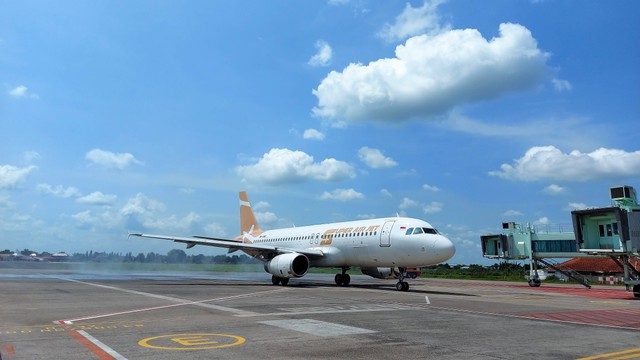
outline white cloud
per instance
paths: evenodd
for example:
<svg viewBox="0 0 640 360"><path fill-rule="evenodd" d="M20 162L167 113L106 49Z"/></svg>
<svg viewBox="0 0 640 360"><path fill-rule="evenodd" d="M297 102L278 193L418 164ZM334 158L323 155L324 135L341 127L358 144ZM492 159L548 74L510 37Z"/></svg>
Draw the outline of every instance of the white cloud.
<svg viewBox="0 0 640 360"><path fill-rule="evenodd" d="M368 166L372 168L377 169L389 168L397 166L397 162L389 157L385 157L380 150L372 148L366 147L361 147L358 152L359 159L363 162Z"/></svg>
<svg viewBox="0 0 640 360"><path fill-rule="evenodd" d="M83 211L70 216L75 222L75 226L82 229L90 229L95 231L97 229L108 229L110 230L122 228L122 218L118 213L109 209L98 213L96 213L90 210Z"/></svg>
<svg viewBox="0 0 640 360"><path fill-rule="evenodd" d="M225 228L221 224L215 223L211 223L204 226L204 230L206 235L209 236L225 238L229 235L228 234Z"/></svg>
<svg viewBox="0 0 640 360"><path fill-rule="evenodd" d="M427 191L438 192L441 190L438 187L427 184L423 184L423 189Z"/></svg>
<svg viewBox="0 0 640 360"><path fill-rule="evenodd" d="M189 195L195 193L195 189L191 188L180 188L179 191L184 194Z"/></svg>
<svg viewBox="0 0 640 360"><path fill-rule="evenodd" d="M510 209L512 210L508 210L503 213L502 216L507 218L512 217L520 216L524 215L519 211L515 210Z"/></svg>
<svg viewBox="0 0 640 360"><path fill-rule="evenodd" d="M631 152L615 149L600 148L590 153L585 153L575 150L568 154L563 153L553 146L531 147L522 158L516 160L513 165L505 164L501 165L501 171L493 171L488 174L511 180L532 181L544 179L582 181L598 179L619 179L627 177L640 175L640 151Z"/></svg>
<svg viewBox="0 0 640 360"><path fill-rule="evenodd" d="M543 192L547 194L554 195L561 194L566 192L566 189L560 186L555 184L552 184L543 189Z"/></svg>
<svg viewBox="0 0 640 360"><path fill-rule="evenodd" d="M566 80L558 79L555 78L551 80L555 90L559 92L568 91L572 90L572 86L570 82Z"/></svg>
<svg viewBox="0 0 640 360"><path fill-rule="evenodd" d="M429 34L437 34L451 27L447 24L441 27L440 22L440 17L437 11L437 7L445 1L442 0L424 1L422 8L413 8L408 2L402 13L396 17L394 24L385 24L383 28L378 34L378 36L389 42L405 39L414 35Z"/></svg>
<svg viewBox="0 0 640 360"><path fill-rule="evenodd" d="M547 117L532 119L523 119L517 118L506 124L487 121L480 121L466 116L453 109L450 113L434 124L443 128L476 136L500 137L515 141L525 140L531 143L535 143L541 138L547 139L548 143L561 143L567 146L577 148L589 146L602 137L601 133L611 131L610 126L606 124L592 122L589 118L576 116L564 117ZM574 131L579 127L582 131Z"/></svg>
<svg viewBox="0 0 640 360"><path fill-rule="evenodd" d="M408 39L405 44L396 47L396 57L377 60L365 65L352 63L341 72L331 71L313 92L318 97L318 104L313 110L314 115L336 121L350 122L371 120L384 121L399 121L440 115L461 104L492 99L507 93L530 88L538 83L547 72L546 61L548 55L539 49L529 30L522 25L506 23L500 25L500 35L488 41L476 30L472 29L446 31L434 36L421 35Z"/></svg>
<svg viewBox="0 0 640 360"><path fill-rule="evenodd" d="M324 140L325 136L325 134L315 129L309 128L311 129L306 129L303 134L303 138L305 139L316 140Z"/></svg>
<svg viewBox="0 0 640 360"><path fill-rule="evenodd" d="M106 195L99 191L97 191L85 196L78 198L76 202L89 205L112 205L117 199L117 195Z"/></svg>
<svg viewBox="0 0 640 360"><path fill-rule="evenodd" d="M10 199L9 195L4 193L0 193L0 208L7 208L12 207L16 204L15 203L10 201ZM1 226L1 221L0 224Z"/></svg>
<svg viewBox="0 0 640 360"><path fill-rule="evenodd" d="M402 201L398 207L403 210L408 208L415 207L419 205L416 201L409 198L405 197Z"/></svg>
<svg viewBox="0 0 640 360"><path fill-rule="evenodd" d="M356 200L365 198L363 194L353 189L337 189L330 192L324 192L320 197L321 200L328 200L347 201Z"/></svg>
<svg viewBox="0 0 640 360"><path fill-rule="evenodd" d="M567 207L566 210L570 211L577 210L581 210L590 208L591 207L584 203L582 203L570 202Z"/></svg>
<svg viewBox="0 0 640 360"><path fill-rule="evenodd" d="M322 40L318 40L315 44L317 50L316 54L312 56L308 62L309 65L314 66L327 66L330 64L332 57L332 49L327 42Z"/></svg>
<svg viewBox="0 0 640 360"><path fill-rule="evenodd" d="M434 201L424 206L423 209L424 213L429 214L437 213L442 211L444 206L442 203Z"/></svg>
<svg viewBox="0 0 640 360"><path fill-rule="evenodd" d="M31 166L20 168L10 165L0 165L0 189L7 188L11 188L15 186L26 179L28 174L38 167L34 166Z"/></svg>
<svg viewBox="0 0 640 360"><path fill-rule="evenodd" d="M393 197L392 193L388 190L387 189L384 189L380 190L380 192L383 196L391 198L392 197Z"/></svg>
<svg viewBox="0 0 640 360"><path fill-rule="evenodd" d="M138 193L135 197L129 199L126 205L121 208L118 214L124 223L125 227L131 230L149 229L157 231L167 231L184 233L188 232L192 233L201 229L200 223L202 219L200 215L192 211L183 216L171 215L165 214L166 207L163 203L149 198L142 193Z"/></svg>
<svg viewBox="0 0 640 360"><path fill-rule="evenodd" d="M138 214L138 215L152 213L159 213L165 210L165 206L161 202L147 198L143 193L138 193L134 198L130 198L127 203L120 211L122 215L126 216Z"/></svg>
<svg viewBox="0 0 640 360"><path fill-rule="evenodd" d="M66 188L61 185L58 185L54 187L51 184L38 184L36 188L39 192L46 194L64 198L77 197L81 195L80 191L76 188L71 186Z"/></svg>
<svg viewBox="0 0 640 360"><path fill-rule="evenodd" d="M534 222L534 224L539 225L548 225L550 222L548 218L546 217L542 217L540 218Z"/></svg>
<svg viewBox="0 0 640 360"><path fill-rule="evenodd" d="M35 161L40 159L41 157L39 153L35 151L26 151L24 154L24 158L27 164L28 163L29 164L34 162Z"/></svg>
<svg viewBox="0 0 640 360"><path fill-rule="evenodd" d="M273 148L253 165L242 166L236 167L236 172L248 180L250 180L272 184L278 184L300 182L309 180L328 181L332 181L353 178L356 176L353 167L347 163L332 158L326 159L319 163L315 162L313 157L301 151L294 151L287 149Z"/></svg>
<svg viewBox="0 0 640 360"><path fill-rule="evenodd" d="M259 211L270 208L271 206L268 202L264 201L260 201L255 204L252 204L253 211L254 210Z"/></svg>
<svg viewBox="0 0 640 360"><path fill-rule="evenodd" d="M279 219L275 213L267 211L256 211L255 214L256 220L259 224L263 225L267 225L276 223Z"/></svg>
<svg viewBox="0 0 640 360"><path fill-rule="evenodd" d="M29 92L27 87L23 85L20 85L15 88L12 89L8 92L10 96L14 97L15 98L26 98L26 97L34 99L38 99L40 97L36 94L32 93Z"/></svg>
<svg viewBox="0 0 640 360"><path fill-rule="evenodd" d="M143 165L143 163L135 158L131 153L116 153L99 149L94 149L86 153L86 159L87 159L96 164L109 168L116 168L121 170L133 164Z"/></svg>

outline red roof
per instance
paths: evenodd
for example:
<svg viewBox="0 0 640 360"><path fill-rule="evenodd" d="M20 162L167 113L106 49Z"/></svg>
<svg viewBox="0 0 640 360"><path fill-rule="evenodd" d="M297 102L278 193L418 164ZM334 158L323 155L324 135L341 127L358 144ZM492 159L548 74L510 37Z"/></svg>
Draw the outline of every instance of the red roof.
<svg viewBox="0 0 640 360"><path fill-rule="evenodd" d="M566 269L577 271L588 272L617 273L623 272L623 270L612 258L606 257L608 258L574 258L563 263L556 265L556 267L563 270ZM639 268L640 262L637 258L631 258L629 263L637 269Z"/></svg>

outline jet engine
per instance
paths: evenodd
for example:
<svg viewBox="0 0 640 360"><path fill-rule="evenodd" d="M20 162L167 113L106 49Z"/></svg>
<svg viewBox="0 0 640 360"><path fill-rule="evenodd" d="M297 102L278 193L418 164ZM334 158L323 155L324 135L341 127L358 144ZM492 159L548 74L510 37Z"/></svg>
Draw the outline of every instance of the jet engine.
<svg viewBox="0 0 640 360"><path fill-rule="evenodd" d="M309 260L305 255L297 253L287 253L279 255L264 263L264 267L265 271L277 277L284 278L291 278L304 276L309 268L310 264Z"/></svg>
<svg viewBox="0 0 640 360"><path fill-rule="evenodd" d="M400 272L398 268L393 268L371 267L362 267L361 270L363 274L368 275L375 278L381 279L398 278Z"/></svg>

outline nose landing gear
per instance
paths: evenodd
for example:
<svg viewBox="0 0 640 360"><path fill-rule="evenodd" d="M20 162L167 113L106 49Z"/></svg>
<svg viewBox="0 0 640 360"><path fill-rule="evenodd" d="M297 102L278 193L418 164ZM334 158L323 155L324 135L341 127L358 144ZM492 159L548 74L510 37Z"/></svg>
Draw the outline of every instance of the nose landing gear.
<svg viewBox="0 0 640 360"><path fill-rule="evenodd" d="M406 268L399 268L399 275L398 280L399 280L396 284L396 290L401 291L408 291L409 289L409 284L405 281L404 280L405 277L407 277L407 273Z"/></svg>

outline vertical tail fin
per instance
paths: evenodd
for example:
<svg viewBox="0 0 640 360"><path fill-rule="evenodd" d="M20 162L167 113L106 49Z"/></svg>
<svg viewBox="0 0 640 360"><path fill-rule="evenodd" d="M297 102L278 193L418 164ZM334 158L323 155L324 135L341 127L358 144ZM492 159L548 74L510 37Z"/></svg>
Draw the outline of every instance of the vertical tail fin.
<svg viewBox="0 0 640 360"><path fill-rule="evenodd" d="M249 201L248 197L245 191L239 192L240 206L240 234L248 233L254 236L259 235L262 231L259 226L257 222Z"/></svg>

